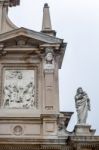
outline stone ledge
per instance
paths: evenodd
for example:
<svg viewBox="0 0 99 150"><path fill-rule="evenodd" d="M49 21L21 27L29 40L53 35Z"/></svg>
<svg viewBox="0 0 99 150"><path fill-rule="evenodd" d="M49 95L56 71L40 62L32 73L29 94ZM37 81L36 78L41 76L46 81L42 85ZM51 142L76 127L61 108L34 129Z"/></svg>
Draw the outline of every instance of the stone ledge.
<svg viewBox="0 0 99 150"><path fill-rule="evenodd" d="M91 125L87 125L83 124L85 125L81 124L77 124L74 129L74 135L80 136L78 135L83 136L94 136L96 130L95 129L91 129Z"/></svg>

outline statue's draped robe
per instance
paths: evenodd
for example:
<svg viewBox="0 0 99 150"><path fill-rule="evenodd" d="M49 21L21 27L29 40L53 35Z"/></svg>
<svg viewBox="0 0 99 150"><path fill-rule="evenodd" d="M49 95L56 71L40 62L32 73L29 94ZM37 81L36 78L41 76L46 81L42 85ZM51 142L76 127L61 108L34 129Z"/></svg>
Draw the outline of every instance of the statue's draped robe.
<svg viewBox="0 0 99 150"><path fill-rule="evenodd" d="M87 99L88 99L87 95L84 95L83 98L79 98L78 99L79 95L76 95L76 107L78 118L78 124L85 124L86 122L87 117L88 113L88 106Z"/></svg>

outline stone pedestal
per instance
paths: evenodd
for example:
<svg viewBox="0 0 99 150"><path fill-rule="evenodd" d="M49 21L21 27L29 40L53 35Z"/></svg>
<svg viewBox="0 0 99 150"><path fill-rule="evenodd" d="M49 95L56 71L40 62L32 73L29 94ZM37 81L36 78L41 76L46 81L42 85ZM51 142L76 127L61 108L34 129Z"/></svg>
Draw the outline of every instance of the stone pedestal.
<svg viewBox="0 0 99 150"><path fill-rule="evenodd" d="M93 136L94 135L96 130L95 129L91 129L91 126L89 125L77 124L74 129L74 135L79 136Z"/></svg>

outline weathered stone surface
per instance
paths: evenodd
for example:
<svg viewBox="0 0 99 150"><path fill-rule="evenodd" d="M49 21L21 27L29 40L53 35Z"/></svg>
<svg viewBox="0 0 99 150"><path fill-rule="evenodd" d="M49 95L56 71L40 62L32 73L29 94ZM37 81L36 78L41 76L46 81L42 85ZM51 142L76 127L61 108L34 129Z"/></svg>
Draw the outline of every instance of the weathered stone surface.
<svg viewBox="0 0 99 150"><path fill-rule="evenodd" d="M94 136L96 130L90 128L92 127L89 125L82 124L84 125L79 124L75 126L74 131L74 135L81 136Z"/></svg>

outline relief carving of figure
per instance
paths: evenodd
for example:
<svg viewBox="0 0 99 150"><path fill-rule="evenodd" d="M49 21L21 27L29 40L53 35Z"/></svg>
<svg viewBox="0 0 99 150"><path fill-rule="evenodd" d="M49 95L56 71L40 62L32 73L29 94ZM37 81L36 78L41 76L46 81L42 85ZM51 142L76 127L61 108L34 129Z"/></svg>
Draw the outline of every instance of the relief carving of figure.
<svg viewBox="0 0 99 150"><path fill-rule="evenodd" d="M10 85L8 86L6 86L4 90L4 95L6 95L4 103L4 106L9 106L10 101L8 100L11 99L11 93L12 93Z"/></svg>
<svg viewBox="0 0 99 150"><path fill-rule="evenodd" d="M34 76L34 71L30 70L26 71L28 70L7 70L5 74L4 91L4 102L3 106L6 108L23 108L27 109L29 108L33 108L35 107L36 109L35 102L35 93Z"/></svg>
<svg viewBox="0 0 99 150"><path fill-rule="evenodd" d="M35 92L35 85L34 87L32 82L30 82L26 87L24 91L25 100L24 107L29 108L29 107L34 105L34 98L35 94L34 96Z"/></svg>
<svg viewBox="0 0 99 150"><path fill-rule="evenodd" d="M77 114L78 122L76 123L81 124L86 124L87 117L88 115L88 111L90 111L90 100L87 94L86 95L86 91L85 93L81 87L77 89L77 92L75 98L75 102Z"/></svg>

